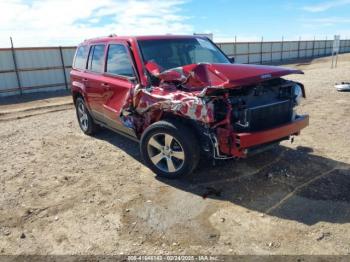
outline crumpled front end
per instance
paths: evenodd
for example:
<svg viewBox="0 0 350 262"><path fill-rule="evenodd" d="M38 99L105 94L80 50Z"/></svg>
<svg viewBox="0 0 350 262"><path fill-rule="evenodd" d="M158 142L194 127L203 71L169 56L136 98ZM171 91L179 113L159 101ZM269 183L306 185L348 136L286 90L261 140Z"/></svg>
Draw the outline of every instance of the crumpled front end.
<svg viewBox="0 0 350 262"><path fill-rule="evenodd" d="M144 87L137 85L123 111L124 123L131 123L138 135L151 124L169 116L176 116L200 125L201 135L211 146L211 154L216 158L245 157L249 150L258 146L282 140L298 134L302 128L306 127L308 123L308 117L301 117L296 114L295 108L300 99L296 94L305 96L305 91L301 84L282 79L281 76L294 73L302 73L301 71L276 67L223 64L193 64L161 72L156 64L150 63L145 66L157 81L149 87Z"/></svg>

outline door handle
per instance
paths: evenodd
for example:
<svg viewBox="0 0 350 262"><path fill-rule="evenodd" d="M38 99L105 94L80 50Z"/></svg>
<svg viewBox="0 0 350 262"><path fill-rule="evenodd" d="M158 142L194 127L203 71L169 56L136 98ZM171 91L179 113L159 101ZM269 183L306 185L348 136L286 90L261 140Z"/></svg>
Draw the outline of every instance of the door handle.
<svg viewBox="0 0 350 262"><path fill-rule="evenodd" d="M108 91L111 90L111 86L110 88L109 84L105 83L101 83L101 85L104 89Z"/></svg>
<svg viewBox="0 0 350 262"><path fill-rule="evenodd" d="M83 78L82 80L83 82L87 82L89 80L87 78Z"/></svg>

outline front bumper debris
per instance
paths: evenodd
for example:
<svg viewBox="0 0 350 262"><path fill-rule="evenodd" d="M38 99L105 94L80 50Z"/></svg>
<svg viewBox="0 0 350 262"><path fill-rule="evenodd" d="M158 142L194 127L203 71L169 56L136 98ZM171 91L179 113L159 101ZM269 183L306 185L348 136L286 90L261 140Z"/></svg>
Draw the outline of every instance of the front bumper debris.
<svg viewBox="0 0 350 262"><path fill-rule="evenodd" d="M236 133L232 131L222 128L218 128L217 133L220 151L225 154L230 156L239 157L246 157L249 149L257 146L280 141L293 135L299 135L300 131L304 128L308 126L309 122L309 115L304 115L302 116L298 116L297 119L290 123L274 128L262 131L254 132Z"/></svg>

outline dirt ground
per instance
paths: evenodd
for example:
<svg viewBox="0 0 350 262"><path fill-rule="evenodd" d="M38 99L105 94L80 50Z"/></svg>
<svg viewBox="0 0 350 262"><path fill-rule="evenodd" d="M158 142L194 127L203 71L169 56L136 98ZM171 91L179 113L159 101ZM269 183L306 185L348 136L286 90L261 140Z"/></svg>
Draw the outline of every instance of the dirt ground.
<svg viewBox="0 0 350 262"><path fill-rule="evenodd" d="M8 105L1 97L0 115L0 254L177 254L350 254L350 92L337 92L334 88L335 82L350 81L350 55L340 55L338 69L330 69L330 58L322 58L299 64L289 65L304 70L306 74L289 77L304 82L308 97L299 110L310 114L310 125L293 143L283 142L280 147L245 160L216 162L215 167L211 162L203 161L197 171L188 177L178 181L172 181L156 178L152 172L141 163L138 144L106 130L93 137L83 135L78 126L70 97ZM58 107L47 107L42 104L54 105L57 101Z"/></svg>

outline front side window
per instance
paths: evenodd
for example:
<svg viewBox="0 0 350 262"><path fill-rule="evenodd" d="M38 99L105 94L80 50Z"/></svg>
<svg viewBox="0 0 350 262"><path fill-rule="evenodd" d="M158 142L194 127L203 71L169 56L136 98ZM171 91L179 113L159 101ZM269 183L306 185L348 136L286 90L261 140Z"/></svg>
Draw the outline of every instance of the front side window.
<svg viewBox="0 0 350 262"><path fill-rule="evenodd" d="M213 44L209 40L202 38L176 38L174 39L144 40L139 40L138 42L140 47L144 62L152 61L161 66L163 70L165 70L190 64L203 63L230 63L226 56Z"/></svg>
<svg viewBox="0 0 350 262"><path fill-rule="evenodd" d="M126 48L124 45L120 44L110 44L108 50L107 61L107 65L106 72L112 74L124 76L129 77L133 77L134 73L131 61Z"/></svg>
<svg viewBox="0 0 350 262"><path fill-rule="evenodd" d="M96 46L92 46L90 51L89 58L89 64L88 68L90 71L97 72L101 72L103 71L104 59L104 50L105 46L103 45L94 45Z"/></svg>
<svg viewBox="0 0 350 262"><path fill-rule="evenodd" d="M88 55L89 47L87 46L81 46L77 48L75 59L73 64L73 68L77 69L81 69L82 70L86 69L86 60Z"/></svg>

